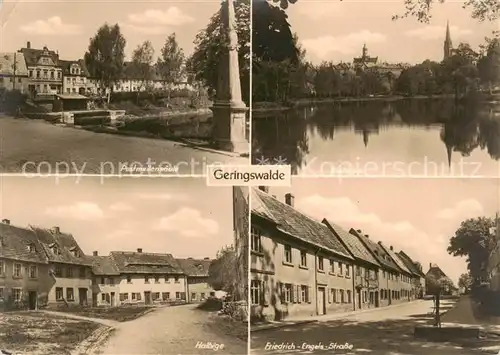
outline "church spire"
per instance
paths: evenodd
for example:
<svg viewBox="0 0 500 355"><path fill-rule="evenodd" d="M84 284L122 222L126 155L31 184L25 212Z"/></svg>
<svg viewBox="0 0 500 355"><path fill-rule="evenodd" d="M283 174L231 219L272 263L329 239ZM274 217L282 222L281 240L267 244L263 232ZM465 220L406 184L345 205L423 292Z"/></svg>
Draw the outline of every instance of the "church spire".
<svg viewBox="0 0 500 355"><path fill-rule="evenodd" d="M449 21L447 21L446 33L446 37L444 43L444 59L446 59L450 57L451 56L453 47L451 37L449 23Z"/></svg>

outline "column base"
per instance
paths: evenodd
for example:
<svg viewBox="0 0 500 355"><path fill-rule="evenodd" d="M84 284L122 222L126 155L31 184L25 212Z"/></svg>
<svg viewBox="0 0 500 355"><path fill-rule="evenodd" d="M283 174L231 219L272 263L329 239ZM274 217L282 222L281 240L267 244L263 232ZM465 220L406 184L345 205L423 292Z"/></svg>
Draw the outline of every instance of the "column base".
<svg viewBox="0 0 500 355"><path fill-rule="evenodd" d="M243 155L250 153L250 145L248 140L246 137L246 115L248 111L246 107L216 104L210 108L213 112L212 125L212 139L217 149L228 151Z"/></svg>

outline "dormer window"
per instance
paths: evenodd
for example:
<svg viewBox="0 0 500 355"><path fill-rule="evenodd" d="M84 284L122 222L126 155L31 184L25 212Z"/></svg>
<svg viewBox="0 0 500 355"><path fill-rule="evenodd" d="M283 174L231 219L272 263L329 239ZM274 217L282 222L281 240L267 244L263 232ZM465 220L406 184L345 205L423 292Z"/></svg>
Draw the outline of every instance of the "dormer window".
<svg viewBox="0 0 500 355"><path fill-rule="evenodd" d="M27 246L27 250L31 253L37 252L36 251L36 249L34 244L28 244Z"/></svg>
<svg viewBox="0 0 500 355"><path fill-rule="evenodd" d="M80 257L80 254L78 248L77 249L74 245L74 247L71 247L70 250L71 254L76 257Z"/></svg>
<svg viewBox="0 0 500 355"><path fill-rule="evenodd" d="M60 250L57 244L54 243L49 246L53 254L54 253L56 255L60 255Z"/></svg>

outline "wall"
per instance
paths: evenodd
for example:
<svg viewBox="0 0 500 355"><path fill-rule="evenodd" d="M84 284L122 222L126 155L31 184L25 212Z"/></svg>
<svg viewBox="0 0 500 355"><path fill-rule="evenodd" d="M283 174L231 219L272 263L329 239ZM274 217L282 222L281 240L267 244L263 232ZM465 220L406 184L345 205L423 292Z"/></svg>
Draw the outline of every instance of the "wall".
<svg viewBox="0 0 500 355"><path fill-rule="evenodd" d="M37 87L37 94L48 93L53 94L62 92L62 68L57 67L37 66L33 66L28 68L29 72L29 84ZM51 78L50 73L54 71L54 78ZM40 78L37 78L37 71L40 71ZM44 71L47 71L47 75L44 77Z"/></svg>
<svg viewBox="0 0 500 355"><path fill-rule="evenodd" d="M92 285L93 301L93 306L117 306L121 304L120 299L120 290L119 286L120 280L120 276L116 275L117 276L94 276Z"/></svg>
<svg viewBox="0 0 500 355"><path fill-rule="evenodd" d="M4 301L8 301L12 295L12 288L22 288L22 299L27 302L28 291L37 291L37 307L44 307L47 303L47 297L54 283L52 279L49 275L49 266L45 264L38 264L21 262L7 259L0 258L0 261L4 262L4 273L0 277L0 288L2 289ZM21 264L21 277L17 278L13 278L13 271L15 262ZM29 274L26 269L31 266L37 266L37 278L29 278Z"/></svg>
<svg viewBox="0 0 500 355"><path fill-rule="evenodd" d="M175 300L177 292L186 294L187 290L187 285L185 276L179 276L178 282L175 282L174 275L168 275L168 282L165 282L165 275L159 275L159 282L155 283L154 275L149 275L149 283L145 283L145 274L135 274L129 275L131 278L131 283L127 282L127 275L121 275L119 279L119 287L120 293L125 293L129 294L129 300L132 300L131 293L141 293L141 302L145 301L144 291L148 291L152 293L159 292L161 298L163 292L170 292L170 300Z"/></svg>
<svg viewBox="0 0 500 355"><path fill-rule="evenodd" d="M380 307L381 305L379 285L379 280L380 280L378 268L371 266L363 266L359 265L359 276L355 266L354 291L354 307L356 310L361 309L366 309ZM356 260L360 263L365 264L363 261ZM364 276L367 275L368 279Z"/></svg>
<svg viewBox="0 0 500 355"><path fill-rule="evenodd" d="M16 77L15 80L15 86L14 83L14 78L12 77L0 77L0 89L3 88L9 91L14 90L14 89L18 90L22 93L27 94L28 92L28 78L26 77Z"/></svg>
<svg viewBox="0 0 500 355"><path fill-rule="evenodd" d="M92 281L91 268L86 266L72 265L53 263L49 266L54 273L51 276L55 282L48 295L48 301L51 305L63 303L62 301L56 299L56 288L63 288L63 297L69 305L92 304ZM67 299L67 289L72 287L74 298L72 301ZM87 289L86 298L80 299L79 289ZM62 269L62 276L56 276L55 271L58 266ZM85 271L85 276L80 277L80 267L83 267ZM72 269L72 277L67 273L70 268Z"/></svg>
<svg viewBox="0 0 500 355"><path fill-rule="evenodd" d="M194 278L188 277L187 284L188 289L187 294L188 302L198 302L202 301L202 294L204 294L204 299L207 299L211 295L215 295L212 287L207 283L206 278ZM192 297L193 292L196 294L194 300Z"/></svg>

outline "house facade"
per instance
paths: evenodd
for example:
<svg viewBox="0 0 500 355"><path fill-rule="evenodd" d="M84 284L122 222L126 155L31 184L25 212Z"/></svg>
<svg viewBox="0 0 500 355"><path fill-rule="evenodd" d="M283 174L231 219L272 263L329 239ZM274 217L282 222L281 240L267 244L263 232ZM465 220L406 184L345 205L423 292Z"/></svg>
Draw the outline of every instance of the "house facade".
<svg viewBox="0 0 500 355"><path fill-rule="evenodd" d="M54 50L49 50L46 46L41 49L37 49L31 48L31 43L28 41L26 47L19 50L23 55L25 59L28 72L28 90L32 97L51 95L59 94L62 93L63 87L63 70L59 62L59 55Z"/></svg>
<svg viewBox="0 0 500 355"><path fill-rule="evenodd" d="M0 90L6 90L8 91L17 90L23 93L28 93L28 71L23 53L15 53L0 53Z"/></svg>
<svg viewBox="0 0 500 355"><path fill-rule="evenodd" d="M379 307L379 271L381 267L380 263L374 258L367 247L354 235L347 232L334 223L324 219L323 222L330 230L334 234L335 234L354 258L354 274L353 278L354 306L355 310Z"/></svg>
<svg viewBox="0 0 500 355"><path fill-rule="evenodd" d="M399 293L401 301L407 300L408 301L414 300L418 297L415 291L415 279L419 279L411 271L401 259L395 251L392 245L388 247L383 244L384 243L379 242L379 243L399 269L401 271L399 276L401 288Z"/></svg>
<svg viewBox="0 0 500 355"><path fill-rule="evenodd" d="M63 93L68 94L93 95L97 94L98 85L96 81L91 79L88 71L83 60L71 61L64 60L60 60L60 64L63 70Z"/></svg>
<svg viewBox="0 0 500 355"><path fill-rule="evenodd" d="M426 294L433 294L435 288L433 284L429 284L429 279L433 279L441 283L441 295L453 295L455 290L453 286L453 282L452 281L437 264L433 263L429 263L429 269L425 275L426 283Z"/></svg>
<svg viewBox="0 0 500 355"><path fill-rule="evenodd" d="M213 261L209 258L199 259L188 258L186 259L176 259L186 276L187 288L186 294L187 302L193 303L202 302L209 298L215 296L215 290L208 284L208 274L210 265Z"/></svg>
<svg viewBox="0 0 500 355"><path fill-rule="evenodd" d="M48 259L49 267L49 275L53 284L48 295L48 305L53 306L64 305L68 306L77 305L83 306L90 305L92 301L92 262L83 252L71 234L61 232L60 227L54 227L50 229L46 229L32 226L31 228L36 235Z"/></svg>
<svg viewBox="0 0 500 355"><path fill-rule="evenodd" d="M353 279L352 257L339 240L329 231L327 226L304 215L296 210L293 206L294 197L290 194L286 194L284 203L269 195L264 187L252 189L251 210L251 294L251 315L255 318L283 319L289 316L308 316L321 315L353 309L353 293L352 289Z"/></svg>
<svg viewBox="0 0 500 355"><path fill-rule="evenodd" d="M413 280L413 286L415 297L419 299L423 298L425 294L425 274L423 273L422 266L418 263L414 262L412 258L408 256L405 252L401 251L397 253L399 257L405 264L412 273L413 275L412 282Z"/></svg>

